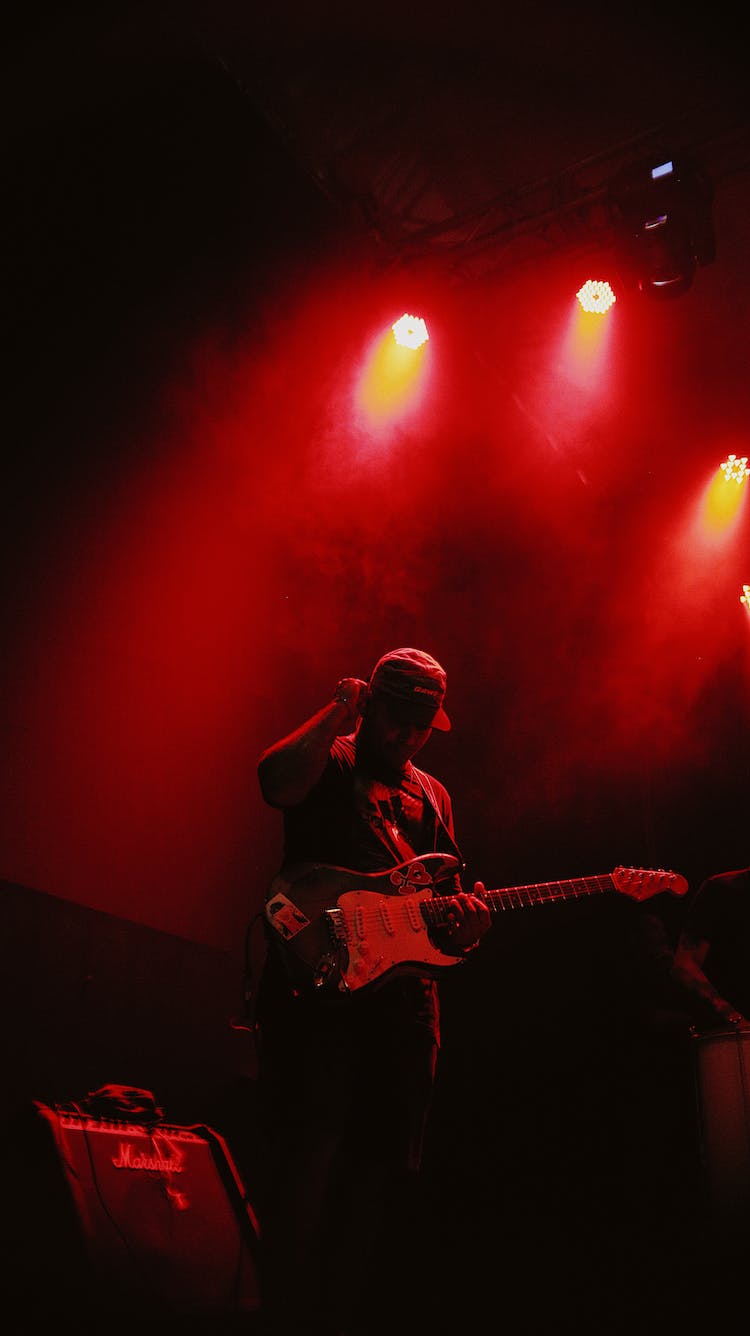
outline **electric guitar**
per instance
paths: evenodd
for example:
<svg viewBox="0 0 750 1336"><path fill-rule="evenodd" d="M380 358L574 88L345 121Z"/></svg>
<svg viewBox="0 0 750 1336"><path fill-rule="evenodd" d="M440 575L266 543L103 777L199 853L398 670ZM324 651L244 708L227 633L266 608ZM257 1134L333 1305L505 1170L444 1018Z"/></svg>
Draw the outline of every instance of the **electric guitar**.
<svg viewBox="0 0 750 1336"><path fill-rule="evenodd" d="M281 940L295 982L313 989L351 993L398 973L437 974L461 962L463 957L450 955L436 946L428 933L448 923L453 895L436 893L442 883L454 877L460 867L457 857L433 852L380 872L364 873L318 863L300 865L273 880L265 905L265 918ZM614 891L640 902L664 891L682 897L689 887L685 878L671 871L619 867L605 875L484 891L484 901L493 913Z"/></svg>

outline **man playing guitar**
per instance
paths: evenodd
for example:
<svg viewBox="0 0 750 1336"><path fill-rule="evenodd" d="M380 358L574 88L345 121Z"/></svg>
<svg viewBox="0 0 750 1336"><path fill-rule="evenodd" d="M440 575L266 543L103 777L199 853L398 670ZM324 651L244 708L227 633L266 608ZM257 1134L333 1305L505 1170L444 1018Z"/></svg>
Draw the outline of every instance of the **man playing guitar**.
<svg viewBox="0 0 750 1336"><path fill-rule="evenodd" d="M309 916L297 893L293 869L325 866L357 874L384 873L426 855L443 855L451 873L444 889L447 911L429 932L443 959L458 959L474 947L492 923L481 881L468 893L462 888L450 797L443 785L412 762L434 731L447 732L451 725L444 709L446 674L439 663L423 650L403 648L382 655L368 681L343 677L326 707L261 755L258 773L263 798L285 816L282 870L267 904L268 950L258 996L259 1085L268 1156L267 1210L262 1225L265 1258L263 1303L269 1331L331 1333L367 1330L366 1315L377 1325L377 1291L368 1284L367 1264L382 1226L403 1218L411 1182L419 1170L439 1048L438 984L425 963L404 961L376 976L372 986L359 988L360 976L336 968L334 953L317 952L311 987L305 987L291 946L305 939ZM356 965L376 973L362 950ZM414 884L395 888L408 894Z"/></svg>

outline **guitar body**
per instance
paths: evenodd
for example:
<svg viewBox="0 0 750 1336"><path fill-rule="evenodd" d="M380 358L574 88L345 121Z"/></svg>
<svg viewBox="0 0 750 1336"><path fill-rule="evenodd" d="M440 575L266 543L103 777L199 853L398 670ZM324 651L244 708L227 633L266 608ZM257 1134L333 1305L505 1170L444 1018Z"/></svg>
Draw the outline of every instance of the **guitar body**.
<svg viewBox="0 0 750 1336"><path fill-rule="evenodd" d="M265 918L280 940L294 982L325 992L351 993L399 973L436 974L461 962L463 957L446 954L435 945L429 930L444 926L449 919L459 861L450 854L430 853L381 872L364 873L318 863L304 864L279 874L272 883L265 907ZM669 871L618 867L611 874L484 891L484 901L492 913L615 891L639 903L661 892L682 896L689 887L684 877Z"/></svg>
<svg viewBox="0 0 750 1336"><path fill-rule="evenodd" d="M420 907L441 884L453 878L460 866L453 855L432 853L378 873L362 873L323 864L301 865L273 879L264 914L282 941L292 974L299 982L323 991L352 992L398 973L432 973L459 963L461 957L447 955L435 947L428 934L428 922Z"/></svg>

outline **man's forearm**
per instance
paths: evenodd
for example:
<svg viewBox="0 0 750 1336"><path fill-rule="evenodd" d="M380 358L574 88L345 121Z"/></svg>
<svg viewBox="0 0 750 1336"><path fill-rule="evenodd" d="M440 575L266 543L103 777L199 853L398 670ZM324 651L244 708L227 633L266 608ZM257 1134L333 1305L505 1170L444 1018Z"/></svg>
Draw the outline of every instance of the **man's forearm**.
<svg viewBox="0 0 750 1336"><path fill-rule="evenodd" d="M270 805L280 807L293 806L303 800L323 774L333 740L340 735L349 712L345 702L333 700L291 734L269 747L262 755L258 764L258 776L263 797Z"/></svg>
<svg viewBox="0 0 750 1336"><path fill-rule="evenodd" d="M259 781L264 799L272 806L283 807L293 806L302 801L321 777L329 757L331 745L335 738L352 732L356 728L368 695L368 685L360 678L344 677L337 683L332 700L324 707L292 733L267 749L261 756L258 766Z"/></svg>

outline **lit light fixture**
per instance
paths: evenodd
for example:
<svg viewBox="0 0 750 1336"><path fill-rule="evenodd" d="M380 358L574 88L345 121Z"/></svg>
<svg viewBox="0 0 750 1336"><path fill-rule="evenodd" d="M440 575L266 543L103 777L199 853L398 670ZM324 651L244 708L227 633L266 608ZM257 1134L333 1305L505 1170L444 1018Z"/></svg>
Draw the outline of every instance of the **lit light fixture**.
<svg viewBox="0 0 750 1336"><path fill-rule="evenodd" d="M623 170L609 186L610 215L621 240L624 261L638 290L654 297L682 296L692 284L697 265L706 265L715 259L715 239L711 214L712 188L704 172L692 160L666 153L658 153L636 165Z"/></svg>
<svg viewBox="0 0 750 1336"><path fill-rule="evenodd" d="M744 583L743 588L743 592L740 597L740 601L745 607L749 614L750 612L750 585Z"/></svg>
<svg viewBox="0 0 750 1336"><path fill-rule="evenodd" d="M583 310L588 313L605 314L617 299L609 283L605 281L589 279L583 285L576 294L579 302Z"/></svg>
<svg viewBox="0 0 750 1336"><path fill-rule="evenodd" d="M422 318L407 314L403 314L392 326L393 335L397 344L401 346L413 349L419 349L429 338L425 322Z"/></svg>
<svg viewBox="0 0 750 1336"><path fill-rule="evenodd" d="M750 467L748 463L748 457L738 457L732 453L721 466L721 469L724 474L726 481L734 481L737 485L741 485L750 474Z"/></svg>

